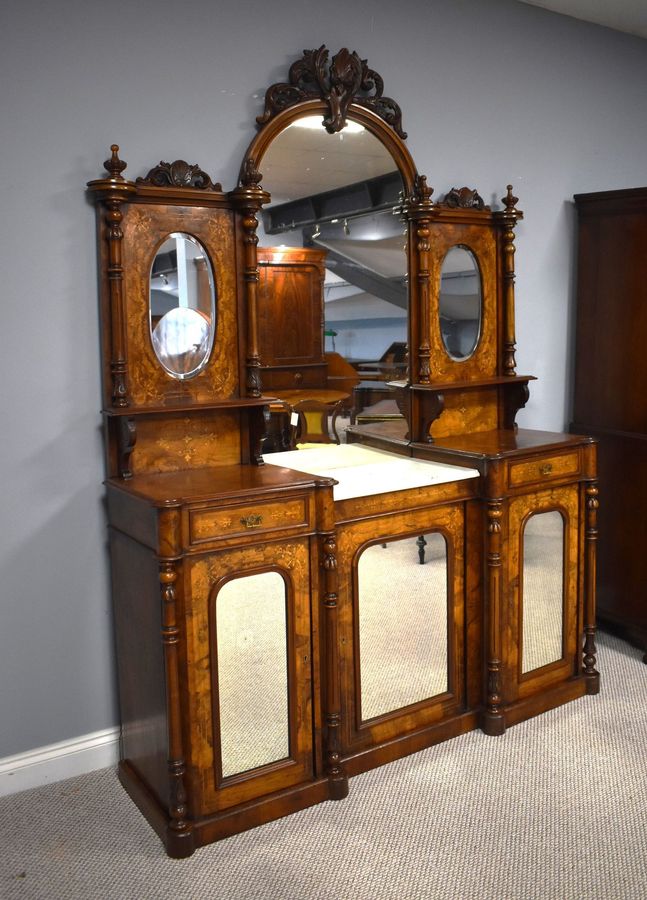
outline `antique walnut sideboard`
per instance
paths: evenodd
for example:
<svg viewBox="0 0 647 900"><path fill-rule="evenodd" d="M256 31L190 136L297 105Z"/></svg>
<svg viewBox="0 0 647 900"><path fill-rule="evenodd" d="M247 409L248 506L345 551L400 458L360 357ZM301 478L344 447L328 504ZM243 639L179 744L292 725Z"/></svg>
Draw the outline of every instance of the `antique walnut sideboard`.
<svg viewBox="0 0 647 900"><path fill-rule="evenodd" d="M195 164L162 162L142 178L128 181L115 144L104 177L88 184L98 211L107 490L122 727L120 779L173 857L188 856L201 845L348 792L348 777L474 728L499 736L508 726L599 688L594 639L594 600L597 496L595 444L590 438L517 429L514 416L527 400L529 377L515 374L514 228L521 215L510 187L498 212L486 206L476 191L462 188L436 202L407 150L399 106L383 94L382 79L355 54L342 49L331 61L323 46L293 63L288 82L271 85L235 189L226 192ZM321 119L321 140L333 141L351 121L402 180L398 215L404 226L408 283L408 377L395 386L403 420L349 429L348 444L262 455L265 413L274 394L261 384L263 329L273 327L260 307L257 223L271 197L262 180L263 166L290 126L312 115ZM470 301L444 299L440 281L449 269L452 275L469 277Z"/></svg>

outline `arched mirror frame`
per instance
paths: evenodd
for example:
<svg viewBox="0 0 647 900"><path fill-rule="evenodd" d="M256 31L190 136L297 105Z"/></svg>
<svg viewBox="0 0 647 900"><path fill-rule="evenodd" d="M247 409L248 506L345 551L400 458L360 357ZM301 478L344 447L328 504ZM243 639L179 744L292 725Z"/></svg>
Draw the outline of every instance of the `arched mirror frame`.
<svg viewBox="0 0 647 900"><path fill-rule="evenodd" d="M418 174L399 127L399 108L392 101L388 101L398 112L393 126L371 109L362 104L362 99L348 103L345 115L338 123L339 127L326 129L331 133L342 128L348 118L362 125L383 144L392 157L403 181L402 213L407 222L407 264L409 288L408 337L409 359L409 382L430 383L429 349L430 293L428 225L432 214L431 189L427 187L425 177ZM322 120L331 115L331 103L322 97L300 100L268 117L246 151L238 185L232 196L242 213L245 251L244 268L247 314L247 393L251 398L262 394L258 341L257 302L258 267L256 248L258 241L256 233L259 210L270 201L270 196L262 187L262 162L268 147L296 119L321 114Z"/></svg>

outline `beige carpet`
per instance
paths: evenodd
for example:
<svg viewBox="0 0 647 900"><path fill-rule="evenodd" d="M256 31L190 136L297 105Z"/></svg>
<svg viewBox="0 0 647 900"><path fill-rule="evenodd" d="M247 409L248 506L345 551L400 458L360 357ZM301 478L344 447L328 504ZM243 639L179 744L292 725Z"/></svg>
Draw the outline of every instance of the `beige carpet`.
<svg viewBox="0 0 647 900"><path fill-rule="evenodd" d="M647 896L647 674L640 652L605 634L599 640L603 693L597 697L586 697L508 730L500 739L476 731L350 780L351 796L339 803L329 802L197 851L191 859L177 862L166 857L157 838L121 789L112 771L105 770L0 800L0 896L5 900L203 900L315 900L432 900L644 900Z"/></svg>

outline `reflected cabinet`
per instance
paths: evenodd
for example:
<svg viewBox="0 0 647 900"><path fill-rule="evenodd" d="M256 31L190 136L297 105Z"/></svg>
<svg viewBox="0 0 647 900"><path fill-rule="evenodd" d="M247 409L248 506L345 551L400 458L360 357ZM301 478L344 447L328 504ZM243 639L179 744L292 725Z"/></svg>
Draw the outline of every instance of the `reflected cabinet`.
<svg viewBox="0 0 647 900"><path fill-rule="evenodd" d="M473 188L453 188L438 200L410 158L398 103L383 94L382 79L354 52L306 51L283 82L270 86L235 187L227 192L195 163L161 162L137 180L127 180L117 144L104 164L105 176L89 183L98 217L106 482L121 717L120 780L174 858L189 856L197 847L326 800L344 800L351 776L476 728L493 737L529 717L599 689L594 635L597 520L596 444L588 437L519 429L515 417L527 400L532 377L516 372L514 317L514 239L521 213L511 187L493 211ZM266 431L276 408L293 423L301 410L315 409L322 424L350 399L338 372L352 385L393 346L406 346L406 361L382 380L380 397L396 411L347 428L342 444L321 443L315 428L297 450L268 451ZM335 353L324 354L324 330L339 338Z"/></svg>

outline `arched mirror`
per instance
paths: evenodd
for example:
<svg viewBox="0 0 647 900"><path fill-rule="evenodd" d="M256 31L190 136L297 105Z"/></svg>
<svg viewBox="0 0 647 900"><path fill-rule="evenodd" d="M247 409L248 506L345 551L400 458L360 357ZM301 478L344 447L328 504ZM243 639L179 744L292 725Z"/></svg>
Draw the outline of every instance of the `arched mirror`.
<svg viewBox="0 0 647 900"><path fill-rule="evenodd" d="M288 671L287 664L287 607L286 584L279 572L265 572L234 578L224 584L216 596L217 685L222 776L226 777L289 757Z"/></svg>
<svg viewBox="0 0 647 900"><path fill-rule="evenodd" d="M343 130L330 135L322 124L323 114L299 116L275 136L258 164L262 174L262 188L271 194L271 202L264 210L258 231L261 278L259 293L259 341L262 366L294 363L300 367L295 387L330 387L334 378L344 373L353 378L383 381L405 377L407 332L407 262L405 225L395 213L404 184L394 158L382 142L360 123L349 118ZM269 274L262 267L277 266L272 289L282 292L280 301L268 297ZM313 258L309 279L300 281L297 266L307 265L309 252ZM309 359L313 365L326 363L316 372L306 368ZM299 322L298 330L287 326L294 319ZM276 321L284 321L286 326L276 330ZM264 378L264 384L282 387ZM267 310L276 301L277 309ZM273 248L270 256L264 248Z"/></svg>
<svg viewBox="0 0 647 900"><path fill-rule="evenodd" d="M454 246L447 252L442 263L440 279L439 310L441 335L444 346L449 356L456 361L467 360L474 352L478 344L481 331L482 311L482 297L481 278L477 262L473 254L468 248L461 246Z"/></svg>
<svg viewBox="0 0 647 900"><path fill-rule="evenodd" d="M204 248L196 238L184 233L171 233L158 249L151 266L149 302L151 339L156 356L169 375L179 379L186 379L197 375L208 361L214 341L216 313L216 294L213 270Z"/></svg>
<svg viewBox="0 0 647 900"><path fill-rule="evenodd" d="M402 538L370 546L363 551L358 559L357 586L361 719L365 721L441 694L448 690L448 584L447 545L444 537L438 532Z"/></svg>
<svg viewBox="0 0 647 900"><path fill-rule="evenodd" d="M554 510L532 514L526 522L523 533L522 582L522 649L521 672L525 673L561 659L563 654L564 566L564 518L559 511Z"/></svg>

